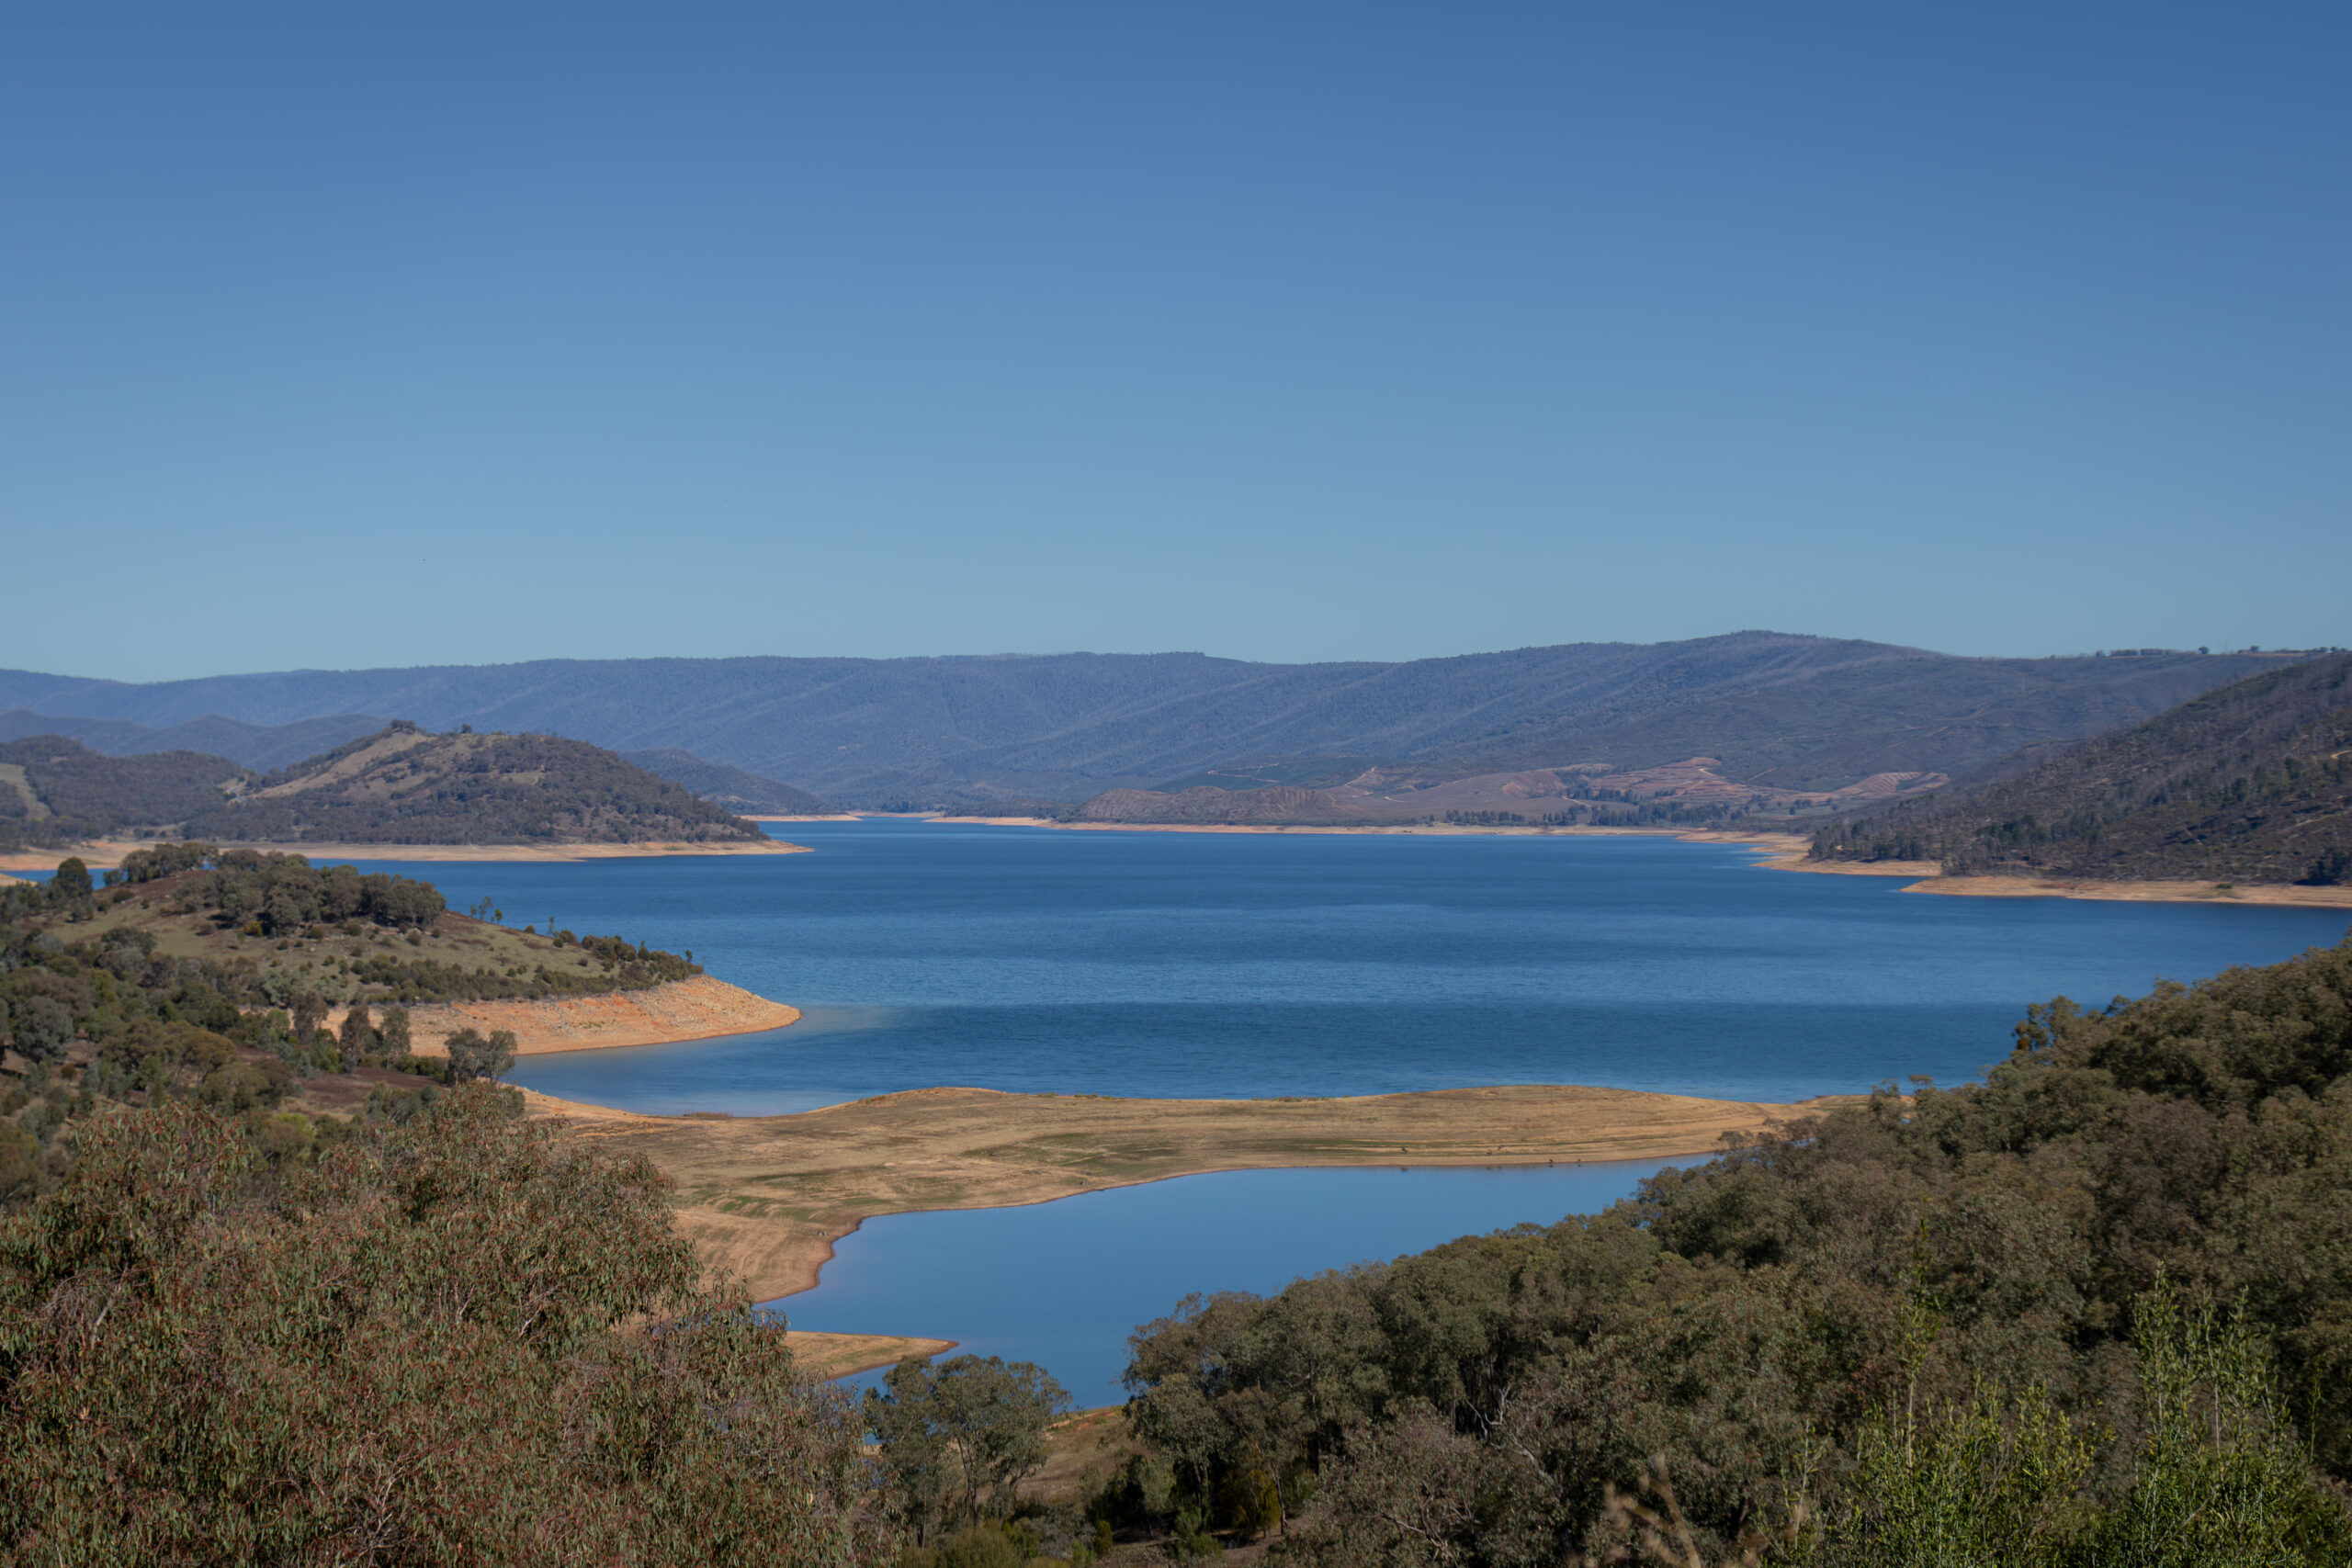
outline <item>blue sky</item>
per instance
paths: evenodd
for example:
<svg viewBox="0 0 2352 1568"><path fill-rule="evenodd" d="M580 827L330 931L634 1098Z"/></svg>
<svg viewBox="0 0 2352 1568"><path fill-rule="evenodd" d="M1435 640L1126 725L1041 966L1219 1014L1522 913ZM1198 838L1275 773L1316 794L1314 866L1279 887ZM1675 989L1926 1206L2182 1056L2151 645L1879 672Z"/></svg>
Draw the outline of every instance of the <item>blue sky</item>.
<svg viewBox="0 0 2352 1568"><path fill-rule="evenodd" d="M144 679L246 670L624 655L1198 649L1257 659L1398 658L1581 639L1660 640L1758 626L1988 653L2352 642L2352 289L2350 12L2340 6L1252 4L245 5L11 6L0 26L0 665Z"/></svg>

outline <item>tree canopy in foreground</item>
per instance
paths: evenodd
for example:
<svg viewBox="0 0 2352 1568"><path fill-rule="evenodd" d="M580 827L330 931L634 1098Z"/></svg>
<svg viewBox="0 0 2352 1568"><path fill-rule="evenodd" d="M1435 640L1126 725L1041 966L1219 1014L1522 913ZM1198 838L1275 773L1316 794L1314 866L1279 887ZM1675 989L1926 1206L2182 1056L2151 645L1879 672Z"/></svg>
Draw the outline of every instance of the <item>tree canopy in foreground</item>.
<svg viewBox="0 0 2352 1568"><path fill-rule="evenodd" d="M778 1322L697 1285L699 1265L672 1225L662 1178L640 1162L612 1159L546 1125L519 1122L494 1090L460 1090L431 1115L273 1171L236 1124L185 1104L106 1114L84 1127L69 1179L0 1227L0 1555L36 1563L859 1562L880 1548L849 1404L796 1377Z"/></svg>

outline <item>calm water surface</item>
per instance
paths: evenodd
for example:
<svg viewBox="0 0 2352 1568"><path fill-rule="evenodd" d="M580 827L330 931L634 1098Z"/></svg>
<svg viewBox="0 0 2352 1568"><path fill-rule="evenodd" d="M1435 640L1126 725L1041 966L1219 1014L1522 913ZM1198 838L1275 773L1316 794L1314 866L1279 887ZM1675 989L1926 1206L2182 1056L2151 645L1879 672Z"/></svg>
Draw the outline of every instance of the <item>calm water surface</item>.
<svg viewBox="0 0 2352 1568"><path fill-rule="evenodd" d="M1906 896L1896 879L1759 871L1751 851L1652 838L1371 837L1083 832L880 820L775 825L816 852L797 856L401 866L440 884L457 906L491 896L512 919L640 937L808 1014L790 1030L714 1042L526 1058L518 1079L548 1094L649 1111L777 1112L933 1084L1177 1098L1372 1093L1492 1083L1561 1081L1776 1101L1856 1089L1917 1073L1955 1082L2003 1056L2024 1006L2063 993L2091 1003L2338 941L2347 921L2341 910Z"/></svg>
<svg viewBox="0 0 2352 1568"><path fill-rule="evenodd" d="M628 935L693 953L716 975L807 1010L791 1030L704 1043L526 1057L515 1077L548 1094L650 1111L777 1112L933 1084L1170 1097L1356 1094L1491 1083L1569 1082L1781 1101L1920 1074L1961 1081L2003 1055L2024 1007L2062 993L2090 1003L2338 941L2347 919L2340 910L1905 896L1895 879L1764 872L1748 851L1647 838L1417 838L1074 832L883 820L778 826L816 853L782 857L404 865L464 905L489 896L511 920ZM1127 1333L1193 1291L1276 1290L1296 1275L1422 1248L1455 1235L1596 1210L1629 1192L1656 1164L1554 1168L1276 1171L1202 1176L1026 1208L879 1217L843 1242L817 1290L781 1303L798 1326L953 1337L972 1351L1044 1363L1086 1404L1114 1400Z"/></svg>
<svg viewBox="0 0 2352 1568"><path fill-rule="evenodd" d="M1214 1173L1019 1208L878 1216L842 1242L818 1289L775 1303L797 1328L956 1337L964 1352L1045 1365L1085 1408L1120 1401L1127 1337L1136 1325L1169 1313L1186 1293L1238 1290L1271 1294L1299 1276L1422 1249L1453 1238L1605 1208L1665 1163L1650 1161L1555 1168L1312 1169ZM880 1372L852 1381L871 1387Z"/></svg>

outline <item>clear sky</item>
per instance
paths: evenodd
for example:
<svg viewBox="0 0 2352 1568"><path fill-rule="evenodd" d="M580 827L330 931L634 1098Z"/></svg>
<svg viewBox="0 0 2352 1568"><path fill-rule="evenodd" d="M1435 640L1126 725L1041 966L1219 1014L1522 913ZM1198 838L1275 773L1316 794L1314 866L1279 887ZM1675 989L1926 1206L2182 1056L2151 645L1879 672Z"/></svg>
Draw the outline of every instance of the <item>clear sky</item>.
<svg viewBox="0 0 2352 1568"><path fill-rule="evenodd" d="M1992 653L2352 643L2352 7L2313 6L1286 3L461 4L87 4L7 6L0 24L0 665L146 680L228 671L628 655L1200 650L1260 659L1399 658L1582 639L1656 640L1758 626Z"/></svg>

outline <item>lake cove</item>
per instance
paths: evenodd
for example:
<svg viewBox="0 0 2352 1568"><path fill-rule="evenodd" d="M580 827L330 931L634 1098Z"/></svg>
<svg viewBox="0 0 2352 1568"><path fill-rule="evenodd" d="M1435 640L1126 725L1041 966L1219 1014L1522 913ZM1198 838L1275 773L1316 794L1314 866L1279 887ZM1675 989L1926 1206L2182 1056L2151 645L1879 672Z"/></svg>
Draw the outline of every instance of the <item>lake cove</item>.
<svg viewBox="0 0 2352 1568"><path fill-rule="evenodd" d="M539 1056L522 1065L519 1081L560 1098L664 1114L701 1110L763 1115L939 1084L1163 1098L1378 1094L1479 1084L1582 1083L1745 1100L1787 1101L1922 1073L1957 1082L2003 1055L2025 1006L2064 993L2088 1003L2285 956L2344 934L2345 911L2279 907L1918 897L1894 879L1758 870L1758 851L1646 837L1355 837L1091 832L869 819L780 825L808 855L419 866L460 906L487 895L515 919L617 932L694 955L721 978L804 1010L791 1029L701 1043Z"/></svg>
<svg viewBox="0 0 2352 1568"><path fill-rule="evenodd" d="M1597 1211L1632 1193L1638 1182L1668 1162L1649 1161L1555 1168L1271 1170L1205 1174L1027 1207L891 1215L872 1220L841 1244L818 1289L774 1303L797 1328L953 1337L958 1354L995 1355L1045 1365L1084 1408L1119 1402L1127 1335L1190 1293L1236 1290L1270 1294L1297 1277L1426 1248L1455 1237ZM882 1375L874 1371L854 1381L870 1386Z"/></svg>

